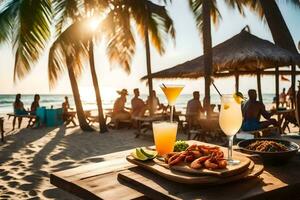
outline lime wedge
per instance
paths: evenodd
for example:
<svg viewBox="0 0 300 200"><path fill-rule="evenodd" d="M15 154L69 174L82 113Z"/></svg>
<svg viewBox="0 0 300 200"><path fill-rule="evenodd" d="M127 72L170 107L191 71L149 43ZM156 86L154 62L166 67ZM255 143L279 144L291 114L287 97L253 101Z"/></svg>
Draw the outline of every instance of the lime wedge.
<svg viewBox="0 0 300 200"><path fill-rule="evenodd" d="M157 151L153 151L141 148L140 147L140 152L150 159L152 159L156 157L157 155Z"/></svg>
<svg viewBox="0 0 300 200"><path fill-rule="evenodd" d="M233 98L235 99L236 103L240 104L244 101L244 97L242 93L240 92L236 92L238 93L233 94Z"/></svg>
<svg viewBox="0 0 300 200"><path fill-rule="evenodd" d="M131 154L135 159L144 161L149 159L148 158L147 156L146 156L142 153L141 152L139 148L137 148L131 152Z"/></svg>

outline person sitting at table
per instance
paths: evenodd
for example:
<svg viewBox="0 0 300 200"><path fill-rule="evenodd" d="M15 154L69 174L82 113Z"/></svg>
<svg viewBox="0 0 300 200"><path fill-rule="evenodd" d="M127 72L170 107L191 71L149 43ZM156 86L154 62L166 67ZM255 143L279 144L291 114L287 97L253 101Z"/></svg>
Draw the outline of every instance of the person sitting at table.
<svg viewBox="0 0 300 200"><path fill-rule="evenodd" d="M285 91L287 89L283 88L282 93L280 93L279 98L279 102L282 106L283 108L285 104L286 106L287 104L287 95Z"/></svg>
<svg viewBox="0 0 300 200"><path fill-rule="evenodd" d="M126 89L122 89L121 91L117 91L117 92L120 96L119 99L118 97L114 103L112 117L112 121L114 121L116 123L123 120L127 120L131 119L130 109L125 107L126 99L126 95L127 97L128 93ZM116 127L118 127L118 124L116 124Z"/></svg>
<svg viewBox="0 0 300 200"><path fill-rule="evenodd" d="M63 112L62 113L63 121L66 122L66 126L67 125L72 122L73 125L76 126L77 126L76 122L74 120L74 115L69 113L70 106L69 101L67 96L65 96L65 100L62 104L62 108Z"/></svg>
<svg viewBox="0 0 300 200"><path fill-rule="evenodd" d="M152 90L152 104L150 104L150 96L148 96L148 98L146 102L146 104L150 110L151 108L154 114L155 113L160 110L164 110L163 111L167 110L167 106L166 108L163 104L160 103L159 99L156 95L156 91L154 90Z"/></svg>
<svg viewBox="0 0 300 200"><path fill-rule="evenodd" d="M34 100L31 105L30 114L32 115L36 115L36 111L40 106L39 104L40 96L39 94L35 94L34 96ZM28 125L27 127L33 126L35 123L35 119L33 122L33 118L30 118L29 123L28 121Z"/></svg>
<svg viewBox="0 0 300 200"><path fill-rule="evenodd" d="M190 123L190 125L193 125L197 124L200 118L201 113L204 113L205 111L205 110L202 106L200 99L200 93L198 91L194 91L193 94L193 99L189 100L187 104L186 113L188 123Z"/></svg>
<svg viewBox="0 0 300 200"><path fill-rule="evenodd" d="M257 95L256 90L252 89L251 88L248 92L249 99L244 105L243 103L242 110L243 117L242 130L245 131L252 131L269 127L271 125L278 127L278 123L275 119L271 119L272 113L266 111L265 106L262 102L258 101L257 100ZM267 121L260 121L261 114L266 120Z"/></svg>
<svg viewBox="0 0 300 200"><path fill-rule="evenodd" d="M131 105L132 111L131 109L131 114L133 117L137 116L139 117L144 115L146 110L147 110L147 107L143 100L140 97L139 99L140 93L138 88L136 88L133 90L134 96L131 101Z"/></svg>
<svg viewBox="0 0 300 200"><path fill-rule="evenodd" d="M17 115L26 115L29 113L25 110L23 102L21 100L21 94L17 94L15 98L15 100L13 104L14 114ZM22 121L22 117L18 117L18 128L22 127L21 126ZM14 131L16 117L14 117L13 122L13 129Z"/></svg>

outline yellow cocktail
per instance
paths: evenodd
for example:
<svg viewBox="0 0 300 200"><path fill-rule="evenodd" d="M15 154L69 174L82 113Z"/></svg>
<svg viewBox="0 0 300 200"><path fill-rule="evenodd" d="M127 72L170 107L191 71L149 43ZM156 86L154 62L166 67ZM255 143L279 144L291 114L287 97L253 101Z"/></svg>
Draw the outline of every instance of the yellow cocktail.
<svg viewBox="0 0 300 200"><path fill-rule="evenodd" d="M176 102L176 100L179 95L184 87L185 86L171 85L167 85L165 86L161 86L161 88L163 91L168 101L168 103L170 106L174 106Z"/></svg>
<svg viewBox="0 0 300 200"><path fill-rule="evenodd" d="M169 106L171 106L171 108L170 121L173 122L173 106L175 105L177 97L178 97L184 87L185 86L179 85L164 85L164 83L161 87L168 101Z"/></svg>
<svg viewBox="0 0 300 200"><path fill-rule="evenodd" d="M160 156L162 156L168 153L172 152L175 144L177 131L177 126L178 128L177 122L153 122L153 131L156 150Z"/></svg>

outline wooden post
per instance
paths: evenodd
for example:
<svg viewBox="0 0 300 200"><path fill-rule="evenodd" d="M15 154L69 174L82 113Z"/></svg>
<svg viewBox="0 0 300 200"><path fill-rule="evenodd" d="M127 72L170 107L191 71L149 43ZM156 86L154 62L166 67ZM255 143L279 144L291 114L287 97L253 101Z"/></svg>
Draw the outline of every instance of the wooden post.
<svg viewBox="0 0 300 200"><path fill-rule="evenodd" d="M148 81L149 99L150 103L149 101L150 109L149 108L150 113L150 116L154 115L153 114L153 94L152 96L153 84L152 77L150 75L152 74L151 69L151 56L149 40L148 23L148 21L147 21L144 28L145 28L145 43L146 59L147 71Z"/></svg>
<svg viewBox="0 0 300 200"><path fill-rule="evenodd" d="M278 109L279 105L279 69L278 65L275 69L275 87L276 101L276 109Z"/></svg>
<svg viewBox="0 0 300 200"><path fill-rule="evenodd" d="M235 74L235 91L236 93L239 92L239 75L237 71Z"/></svg>
<svg viewBox="0 0 300 200"><path fill-rule="evenodd" d="M260 102L263 102L262 92L261 87L261 74L259 70L257 73L257 83L258 97Z"/></svg>
<svg viewBox="0 0 300 200"><path fill-rule="evenodd" d="M292 91L291 91L294 97L292 99L291 105L294 110L295 106L295 104L294 106L296 95L295 96L296 92L296 66L294 65L292 65L291 70L291 87Z"/></svg>
<svg viewBox="0 0 300 200"><path fill-rule="evenodd" d="M203 36L202 40L203 42L204 61L205 71L204 75L205 81L205 108L207 112L207 118L209 119L211 115L210 102L210 93L211 77L213 64L212 61L212 46L211 25L211 15L210 17L211 9L211 1L209 0L206 0L202 1L203 22L202 30Z"/></svg>

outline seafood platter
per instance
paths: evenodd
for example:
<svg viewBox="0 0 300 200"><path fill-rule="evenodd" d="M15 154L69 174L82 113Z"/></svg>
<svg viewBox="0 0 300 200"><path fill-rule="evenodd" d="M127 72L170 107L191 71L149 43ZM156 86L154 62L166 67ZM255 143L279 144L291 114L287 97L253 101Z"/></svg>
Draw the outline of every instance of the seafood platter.
<svg viewBox="0 0 300 200"><path fill-rule="evenodd" d="M197 141L190 140L185 142L186 143L186 147L180 151L175 151L167 154L161 157L158 156L154 149L144 148L136 148L131 154L126 157L127 161L153 173L175 182L187 184L213 185L226 183L242 179L247 179L259 176L263 171L264 167L261 161L250 157L240 152L233 152L233 157L241 162L237 165L228 165L226 160L227 156L227 148Z"/></svg>

